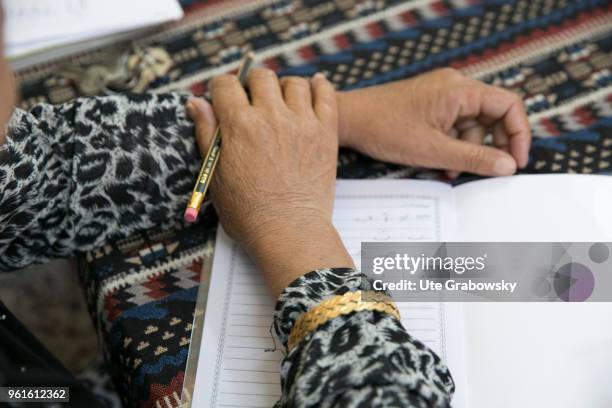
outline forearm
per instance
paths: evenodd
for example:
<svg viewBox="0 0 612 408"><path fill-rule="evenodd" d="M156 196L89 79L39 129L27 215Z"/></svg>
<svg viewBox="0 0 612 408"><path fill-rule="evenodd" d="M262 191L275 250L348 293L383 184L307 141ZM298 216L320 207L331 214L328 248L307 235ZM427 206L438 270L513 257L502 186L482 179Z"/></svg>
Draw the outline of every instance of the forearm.
<svg viewBox="0 0 612 408"><path fill-rule="evenodd" d="M0 269L16 269L33 262L41 262L51 257L67 256L102 245L106 240L122 236L156 225L174 223L180 219L200 161L192 126L184 111L185 96L176 94L162 95L139 95L81 99L59 106L41 105L29 112L17 111L13 117L0 161L0 224Z"/></svg>

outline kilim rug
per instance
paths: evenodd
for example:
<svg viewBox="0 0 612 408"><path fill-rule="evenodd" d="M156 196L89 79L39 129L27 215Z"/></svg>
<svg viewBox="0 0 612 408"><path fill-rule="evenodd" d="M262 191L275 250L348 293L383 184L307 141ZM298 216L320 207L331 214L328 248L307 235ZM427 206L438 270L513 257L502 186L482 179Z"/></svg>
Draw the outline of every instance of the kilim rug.
<svg viewBox="0 0 612 408"><path fill-rule="evenodd" d="M612 173L612 2L605 0L423 0L409 1L387 0L365 1L284 0L280 1L223 2L211 1L193 4L185 21L134 41L86 53L20 72L24 108L38 102L58 103L80 96L116 91L153 91L188 90L197 94L206 94L206 81L217 74L236 70L240 57L252 49L264 60L264 65L283 75L311 75L320 70L341 89L353 89L409 77L439 67L452 66L478 79L513 90L524 97L535 137L526 173ZM172 407L179 403L198 285L207 285L217 218L210 211L199 224L189 227L178 225L171 231L150 231L109 244L80 259L80 270L91 313L105 345L106 360L125 406ZM436 177L433 172L376 162L348 150L340 153L339 178L400 177Z"/></svg>

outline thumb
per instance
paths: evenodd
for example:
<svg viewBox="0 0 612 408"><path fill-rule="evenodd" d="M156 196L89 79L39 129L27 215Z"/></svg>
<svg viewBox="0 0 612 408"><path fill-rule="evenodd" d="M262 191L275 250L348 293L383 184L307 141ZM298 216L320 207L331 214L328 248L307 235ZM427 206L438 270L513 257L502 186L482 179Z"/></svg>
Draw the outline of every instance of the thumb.
<svg viewBox="0 0 612 408"><path fill-rule="evenodd" d="M186 106L187 112L194 123L196 138L201 155L205 156L212 140L217 125L217 121L211 105L205 99L192 97L187 101Z"/></svg>
<svg viewBox="0 0 612 408"><path fill-rule="evenodd" d="M452 138L440 133L439 144L436 150L440 156L439 158L440 162L445 163L446 170L452 170L460 172L464 171L485 176L508 176L514 174L517 169L517 164L514 158L509 154L501 150L491 147Z"/></svg>

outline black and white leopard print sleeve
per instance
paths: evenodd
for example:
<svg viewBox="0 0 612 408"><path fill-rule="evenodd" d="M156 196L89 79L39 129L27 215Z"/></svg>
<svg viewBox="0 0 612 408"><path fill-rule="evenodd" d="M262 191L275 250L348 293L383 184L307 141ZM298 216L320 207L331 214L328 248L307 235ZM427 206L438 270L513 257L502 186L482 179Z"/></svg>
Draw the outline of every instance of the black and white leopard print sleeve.
<svg viewBox="0 0 612 408"><path fill-rule="evenodd" d="M276 406L307 407L449 407L454 388L453 380L447 368L435 353L422 343L409 335L398 320L387 314L374 311L361 311L337 317L318 327L291 350L282 362L281 371L282 397ZM297 279L283 291L276 305L274 324L275 333L285 348L293 325L302 314L328 297L370 287L367 278L354 269L337 269L313 271Z"/></svg>
<svg viewBox="0 0 612 408"><path fill-rule="evenodd" d="M78 99L72 102L55 106L42 104L27 112L16 108L9 124L6 142L0 146L0 270L18 269L34 262L43 262L50 258L68 256L100 246L107 240L157 225L172 224L181 219L185 203L200 165L200 158L195 141L193 126L184 109L188 94L141 94Z"/></svg>

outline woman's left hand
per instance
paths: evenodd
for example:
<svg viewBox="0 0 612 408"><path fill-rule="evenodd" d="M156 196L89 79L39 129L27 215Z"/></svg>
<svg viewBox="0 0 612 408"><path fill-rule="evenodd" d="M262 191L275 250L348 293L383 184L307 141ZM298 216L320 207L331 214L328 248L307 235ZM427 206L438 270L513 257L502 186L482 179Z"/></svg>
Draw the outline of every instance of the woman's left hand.
<svg viewBox="0 0 612 408"><path fill-rule="evenodd" d="M531 138L530 128L521 98L512 92L471 79L452 69L446 68L433 71L409 79L338 94L338 101L340 116L340 144L354 149L379 160L401 164L446 170L449 177L456 177L461 170L487 176L505 176L513 174L517 169L526 166ZM493 134L493 146L485 146L483 142L488 132Z"/></svg>

